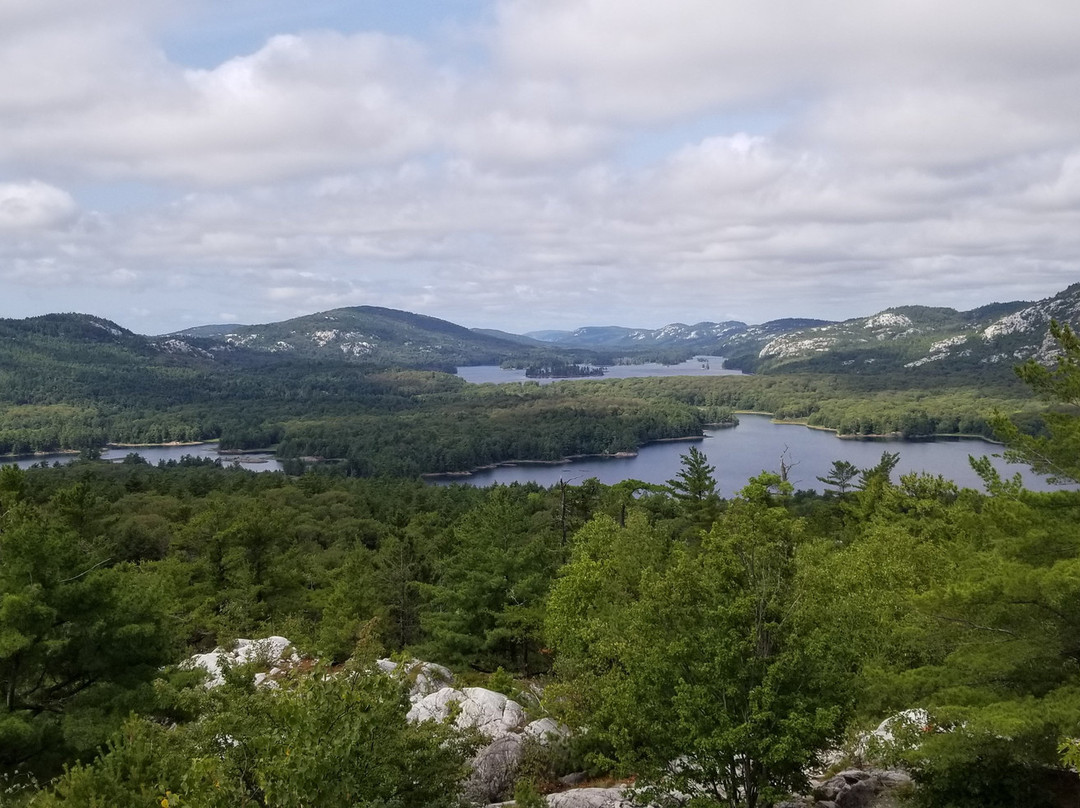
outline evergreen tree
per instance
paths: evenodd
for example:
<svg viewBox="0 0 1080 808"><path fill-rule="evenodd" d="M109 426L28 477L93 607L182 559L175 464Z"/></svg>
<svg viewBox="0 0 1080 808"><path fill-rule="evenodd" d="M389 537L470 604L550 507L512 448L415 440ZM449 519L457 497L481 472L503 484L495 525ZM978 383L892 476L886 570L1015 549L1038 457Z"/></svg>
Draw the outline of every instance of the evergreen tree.
<svg viewBox="0 0 1080 808"><path fill-rule="evenodd" d="M708 465L706 455L696 447L691 447L688 453L683 455L681 468L674 478L667 481L671 494L680 505L694 531L707 531L716 519L720 508L720 497L716 490L717 484L714 476L715 466Z"/></svg>
<svg viewBox="0 0 1080 808"><path fill-rule="evenodd" d="M832 663L830 651L800 614L802 599L796 574L802 526L783 506L784 485L776 475L763 475L751 481L698 546L675 545L669 554L627 552L656 533L638 522L621 529L602 521L586 527L576 539L574 558L554 588L549 606L548 635L559 655L559 665L592 733L620 774L636 776L636 789L644 799L661 801L672 793L693 794L697 800L742 808L770 805L806 784L805 771L841 731L850 699L850 674Z"/></svg>
<svg viewBox="0 0 1080 808"><path fill-rule="evenodd" d="M824 476L820 476L816 478L819 482L836 488L837 492L842 496L851 486L852 482L860 473L859 469L851 462L844 460L838 460L833 462L832 467L828 475Z"/></svg>

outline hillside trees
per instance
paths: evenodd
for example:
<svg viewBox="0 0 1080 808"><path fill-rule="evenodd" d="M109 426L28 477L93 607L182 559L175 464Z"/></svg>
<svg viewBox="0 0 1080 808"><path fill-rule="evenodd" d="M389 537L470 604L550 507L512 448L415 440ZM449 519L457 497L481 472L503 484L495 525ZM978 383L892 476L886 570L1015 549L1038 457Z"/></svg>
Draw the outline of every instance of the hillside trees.
<svg viewBox="0 0 1080 808"><path fill-rule="evenodd" d="M927 709L932 724L944 731L928 733L902 755L918 778L917 802L926 806L950 805L959 808L1052 805L1056 782L1070 779L1060 768L1058 745L1080 734L1080 497L1075 490L1039 494L1024 491L1017 480L1004 481L985 463L976 463L991 494L983 498L933 477L906 475L897 487L879 480L858 495L871 506L864 508L856 542L863 542L874 524L900 528L934 550L940 562L933 584L909 592L907 614L903 619L913 654L892 658L867 685L883 697L882 709L895 711L918 705ZM1048 416L1049 434L1039 438L1024 438L1011 424L999 419L1013 456L1061 479L1076 479L1074 442L1080 434L1077 406L1080 387L1080 346L1069 330L1055 325L1051 331L1063 350L1053 370L1029 362L1018 373L1061 409Z"/></svg>
<svg viewBox="0 0 1080 808"><path fill-rule="evenodd" d="M1013 421L999 415L994 421L995 432L1010 446L1009 458L1013 460L1026 463L1040 473L1048 474L1054 481L1080 483L1080 359L1080 339L1069 326L1052 321L1049 334L1058 344L1059 352L1053 368L1048 368L1033 359L1017 368L1017 375L1039 396L1054 406L1043 415L1046 425L1046 435L1032 435L1023 433Z"/></svg>
<svg viewBox="0 0 1080 808"><path fill-rule="evenodd" d="M483 505L465 515L454 528L453 540L435 584L427 588L430 600L424 615L424 627L429 637L426 645L431 657L491 670L500 665L527 673L547 664L539 660L545 599L554 573L561 561L561 542L553 524L548 521L543 499L523 486L495 487ZM545 519L540 525L532 517Z"/></svg>
<svg viewBox="0 0 1080 808"><path fill-rule="evenodd" d="M696 446L692 446L687 454L683 455L680 469L673 479L666 481L671 496L675 500L691 531L708 531L720 512L721 502L717 489L717 482L714 476L715 466L709 465L706 456Z"/></svg>
<svg viewBox="0 0 1080 808"><path fill-rule="evenodd" d="M146 702L148 681L172 653L169 629L148 579L132 566L118 565L100 549L80 541L78 534L22 499L19 473L4 468L0 510L0 690L0 762L5 766L25 765L39 772L51 772L65 757L90 753L129 711Z"/></svg>
<svg viewBox="0 0 1080 808"><path fill-rule="evenodd" d="M787 512L781 495L785 485L774 475L764 474L750 481L698 547L668 544L638 518L622 529L598 519L582 530L568 568L553 590L549 610L549 637L559 655L559 670L567 677L585 715L620 771L637 774L639 788L648 796L675 791L738 808L767 806L805 784L805 769L840 731L850 704L845 688L850 674L831 663L828 649L801 615L796 570L803 526ZM627 553L636 544L647 552Z"/></svg>

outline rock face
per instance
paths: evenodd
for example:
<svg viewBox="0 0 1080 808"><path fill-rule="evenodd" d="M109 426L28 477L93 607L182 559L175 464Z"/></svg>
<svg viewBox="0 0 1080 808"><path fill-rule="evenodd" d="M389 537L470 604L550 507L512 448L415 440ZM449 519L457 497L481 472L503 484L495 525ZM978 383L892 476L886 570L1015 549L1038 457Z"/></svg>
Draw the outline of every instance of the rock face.
<svg viewBox="0 0 1080 808"><path fill-rule="evenodd" d="M273 678L300 661L300 657L293 651L291 641L278 635L259 640L239 639L231 650L219 647L208 653L195 655L184 662L183 666L189 668L200 667L207 671L206 688L216 687L224 683L224 668L259 662L268 671L255 674L255 684L273 685Z"/></svg>
<svg viewBox="0 0 1080 808"><path fill-rule="evenodd" d="M461 728L475 728L490 738L495 739L512 732L521 732L525 724L525 714L521 705L502 694L481 688L472 687L459 690L449 687L445 687L414 702L407 716L410 721L421 721L428 720L443 721L453 716L454 724Z"/></svg>
<svg viewBox="0 0 1080 808"><path fill-rule="evenodd" d="M472 803L481 805L507 798L512 794L522 756L524 740L521 734L506 734L493 741L478 752L471 762L472 773L466 782L463 790L465 798Z"/></svg>
<svg viewBox="0 0 1080 808"><path fill-rule="evenodd" d="M379 659L376 664L381 671L388 674L397 673L400 666L404 666L404 673L411 683L410 688L410 700L415 701L437 691L453 683L454 677L451 671L443 666L434 663L412 660L400 664L390 659Z"/></svg>
<svg viewBox="0 0 1080 808"><path fill-rule="evenodd" d="M818 782L813 789L812 797L802 801L788 804L818 808L891 808L898 805L898 797L912 787L912 780L905 772L894 770L868 770L851 769L839 773L826 780Z"/></svg>
<svg viewBox="0 0 1080 808"><path fill-rule="evenodd" d="M570 733L567 727L549 718L544 718L528 723L524 708L517 702L498 692L476 687L457 689L446 685L426 694L414 684L411 708L406 718L411 721L453 721L456 726L465 729L476 729L490 741L478 752L471 763L473 771L464 788L465 798L476 804L490 803L511 797L526 743L532 741L545 745L565 740ZM425 681L434 684L437 677L429 676Z"/></svg>
<svg viewBox="0 0 1080 808"><path fill-rule="evenodd" d="M622 788L580 788L550 795L546 798L550 808L634 808L634 804L627 800Z"/></svg>

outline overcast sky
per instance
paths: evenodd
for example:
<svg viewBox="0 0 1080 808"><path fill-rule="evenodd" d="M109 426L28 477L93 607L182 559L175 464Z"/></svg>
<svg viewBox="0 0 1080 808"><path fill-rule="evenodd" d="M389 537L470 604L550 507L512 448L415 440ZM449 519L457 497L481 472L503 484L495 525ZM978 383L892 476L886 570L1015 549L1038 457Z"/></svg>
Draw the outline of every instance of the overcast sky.
<svg viewBox="0 0 1080 808"><path fill-rule="evenodd" d="M509 331L613 324L654 328L668 323L805 316L842 319L908 303L970 308L994 301L1044 298L1080 279L1080 1L1062 0L310 0L1 0L0 5L0 317L82 310L148 335L215 322L267 322L346 305L381 305Z"/></svg>

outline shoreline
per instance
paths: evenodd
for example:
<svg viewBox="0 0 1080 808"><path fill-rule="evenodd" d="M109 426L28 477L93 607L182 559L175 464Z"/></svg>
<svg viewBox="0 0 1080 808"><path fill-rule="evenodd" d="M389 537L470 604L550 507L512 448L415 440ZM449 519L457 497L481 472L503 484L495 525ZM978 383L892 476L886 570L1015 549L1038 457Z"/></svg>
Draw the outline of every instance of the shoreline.
<svg viewBox="0 0 1080 808"><path fill-rule="evenodd" d="M190 447L219 447L219 439L195 441L175 441L155 443L131 443L109 442L97 449L101 453L126 451L137 454L139 449L160 449ZM251 464L264 463L277 460L274 448L241 449L227 449L215 448L214 452L222 460L232 459L236 462ZM0 463L14 462L59 456L76 457L80 455L82 450L70 449L58 449L30 453L8 454L0 454ZM238 459L250 455L265 455L268 457L248 460ZM107 459L103 458L107 462L118 462L124 458L119 456Z"/></svg>
<svg viewBox="0 0 1080 808"><path fill-rule="evenodd" d="M907 437L900 432L863 434L849 433L841 433L838 429L821 425L810 425L806 419L783 419L771 418L771 424L801 426L813 430L831 432L840 440L854 440L852 441L918 443L931 442L941 439L945 439L979 441L998 446L1004 446L1002 442L978 434L962 433L937 433ZM773 416L772 412L762 411L732 411L737 415L741 414L748 415Z"/></svg>
<svg viewBox="0 0 1080 808"><path fill-rule="evenodd" d="M110 442L105 444L104 449L147 448L177 447L180 446L198 446L218 443L217 438L212 440L196 441L175 441L156 443L145 443L139 444Z"/></svg>
<svg viewBox="0 0 1080 808"><path fill-rule="evenodd" d="M438 478L466 478L480 472L503 467L530 466L555 466L592 458L611 459L630 459L638 456L639 450L610 453L591 453L571 455L555 460L511 460L477 466L465 471L439 472L426 472L419 475L421 479ZM655 439L641 444L638 449L648 445L659 443L700 441L705 440L707 436L703 434L698 436L689 436Z"/></svg>

